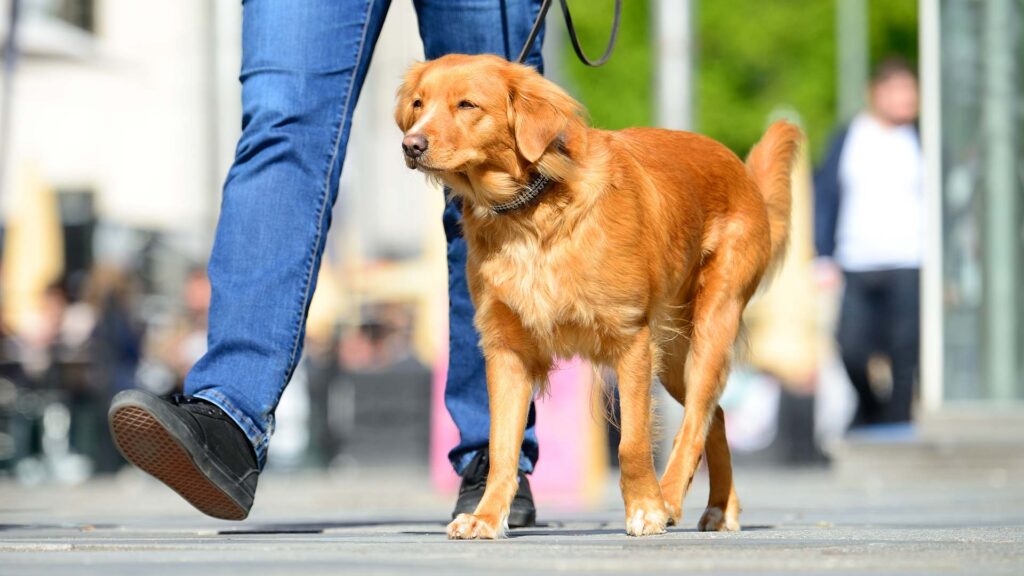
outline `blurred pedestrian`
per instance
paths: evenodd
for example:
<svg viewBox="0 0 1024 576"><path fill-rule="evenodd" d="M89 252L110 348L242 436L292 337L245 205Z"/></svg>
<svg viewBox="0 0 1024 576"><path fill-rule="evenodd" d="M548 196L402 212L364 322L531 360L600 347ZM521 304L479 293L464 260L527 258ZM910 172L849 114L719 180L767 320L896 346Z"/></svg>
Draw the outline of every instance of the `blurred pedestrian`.
<svg viewBox="0 0 1024 576"><path fill-rule="evenodd" d="M225 185L216 238L209 266L212 295L209 323L209 349L186 377L185 395L166 401L132 390L116 398L110 410L111 427L123 452L134 464L168 484L204 513L231 520L248 516L273 429L275 410L301 356L308 308L314 290L348 140L352 116L389 4L389 0L250 0L243 4L242 67L243 132ZM449 454L453 468L464 477L455 513L472 512L483 493L490 423L484 367L465 276L466 247L461 230L461 207L450 202L443 215L448 244L451 352L445 401L462 440ZM414 0L427 60L451 53L491 53L513 59L525 43L542 0ZM507 520L510 526L532 525L535 513L525 474L531 472L538 455L532 406L521 457L520 489ZM541 68L541 34L529 49L526 64Z"/></svg>
<svg viewBox="0 0 1024 576"><path fill-rule="evenodd" d="M73 397L73 412L82 422L81 426L73 423L73 442L88 441L88 447L82 447L81 452L93 459L94 471L100 473L113 472L123 463L106 431L105 421L106 409L115 394L135 387L137 370L142 356L143 324L136 314L139 287L125 271L113 266L97 266L90 271L84 287L79 305L90 311L93 319L87 345L87 385Z"/></svg>
<svg viewBox="0 0 1024 576"><path fill-rule="evenodd" d="M90 336L92 361L96 364L96 370L103 374L98 380L112 393L135 387L136 374L142 355L143 323L136 314L138 297L140 289L131 276L119 269L111 267L97 267L91 271L83 299L95 311L96 319Z"/></svg>
<svg viewBox="0 0 1024 576"><path fill-rule="evenodd" d="M815 242L819 259L817 265L819 280L826 286L844 285L837 338L842 360L859 402L851 427L910 422L919 353L919 281L922 251L923 228L922 153L916 122L918 111L918 85L914 70L901 58L888 58L880 64L870 80L868 109L856 115L853 120L839 131L815 177ZM888 359L891 384L889 394L880 393L877 381L879 354Z"/></svg>

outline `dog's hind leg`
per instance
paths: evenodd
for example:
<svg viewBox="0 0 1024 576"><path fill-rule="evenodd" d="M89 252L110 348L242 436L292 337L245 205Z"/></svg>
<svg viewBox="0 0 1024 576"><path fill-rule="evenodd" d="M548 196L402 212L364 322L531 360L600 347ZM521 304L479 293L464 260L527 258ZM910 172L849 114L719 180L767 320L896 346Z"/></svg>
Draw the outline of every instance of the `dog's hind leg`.
<svg viewBox="0 0 1024 576"><path fill-rule="evenodd" d="M738 504L733 494L728 448L725 444L724 420L719 418L718 400L724 387L731 356L732 346L737 334L745 299L728 290L723 265L703 270L704 283L694 302L693 331L683 370L666 372L664 384L676 398L681 387L685 412L683 423L674 440L673 448L660 484L669 509L676 519L681 515L682 503L706 446L708 450L711 496L714 502L724 501L723 516L728 512L738 512ZM701 529L718 527L711 521L710 506L699 526ZM731 510L728 505L731 500L735 505ZM682 382L677 373L682 372Z"/></svg>
<svg viewBox="0 0 1024 576"><path fill-rule="evenodd" d="M633 536L640 536L664 533L669 518L653 464L651 436L651 405L652 345L650 329L644 326L637 334L616 363L619 385L621 413L621 438L619 446L619 455L621 475L620 484L626 510L626 533Z"/></svg>
<svg viewBox="0 0 1024 576"><path fill-rule="evenodd" d="M740 508L733 484L731 457L726 439L724 423L724 414L721 407L716 406L705 447L705 455L708 464L710 485L708 505L698 524L699 529L704 531L739 530L738 516ZM685 407L685 360L689 350L688 339L678 338L669 343L663 360L664 366L659 376L660 381L673 398ZM683 492L674 490L667 490L663 479L662 484L663 492L670 515L670 525L677 525L681 522Z"/></svg>
<svg viewBox="0 0 1024 576"><path fill-rule="evenodd" d="M666 342L659 379L666 391L685 408L685 394L686 390L685 377L686 359L689 353L689 339L681 336ZM666 472L663 476L660 483L667 510L670 516L668 525L679 525L682 519L682 510L683 490L677 488L678 482ZM676 451L680 437L679 433L674 437L672 452Z"/></svg>
<svg viewBox="0 0 1024 576"><path fill-rule="evenodd" d="M697 524L700 531L738 531L740 527L739 521L740 505L733 482L731 458L726 436L724 413L720 406L716 405L705 448L709 474L710 489L707 507Z"/></svg>

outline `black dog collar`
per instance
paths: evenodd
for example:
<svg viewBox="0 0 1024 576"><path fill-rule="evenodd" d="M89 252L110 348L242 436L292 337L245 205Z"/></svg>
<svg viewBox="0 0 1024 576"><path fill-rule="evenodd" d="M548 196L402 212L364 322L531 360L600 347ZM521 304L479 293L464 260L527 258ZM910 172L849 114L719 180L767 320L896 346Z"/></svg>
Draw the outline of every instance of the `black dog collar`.
<svg viewBox="0 0 1024 576"><path fill-rule="evenodd" d="M521 190L510 200L506 202L492 206L491 210L499 215L518 210L528 205L542 193L547 187L552 180L542 174L538 174L537 177L532 180L528 186Z"/></svg>

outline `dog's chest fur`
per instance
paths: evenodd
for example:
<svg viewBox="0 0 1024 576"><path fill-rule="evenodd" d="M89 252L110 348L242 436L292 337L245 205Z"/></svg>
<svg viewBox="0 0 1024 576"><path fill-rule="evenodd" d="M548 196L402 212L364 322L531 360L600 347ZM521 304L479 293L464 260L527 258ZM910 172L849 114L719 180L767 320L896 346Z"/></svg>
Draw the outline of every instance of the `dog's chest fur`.
<svg viewBox="0 0 1024 576"><path fill-rule="evenodd" d="M592 357L602 355L606 346L618 336L634 333L638 320L645 313L639 306L614 301L599 285L595 255L567 240L546 246L534 238L524 237L509 240L481 264L480 273L492 296L506 305L533 336L538 344L550 354L563 357L579 354Z"/></svg>

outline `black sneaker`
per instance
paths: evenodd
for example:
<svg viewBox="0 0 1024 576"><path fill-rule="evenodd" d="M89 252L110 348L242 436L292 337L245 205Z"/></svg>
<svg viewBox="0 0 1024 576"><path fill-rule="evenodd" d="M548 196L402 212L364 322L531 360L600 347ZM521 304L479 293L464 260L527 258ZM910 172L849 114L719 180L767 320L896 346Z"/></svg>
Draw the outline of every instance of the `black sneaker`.
<svg viewBox="0 0 1024 576"><path fill-rule="evenodd" d="M452 514L453 519L464 512L472 515L483 496L489 469L489 462L487 449L482 449L471 461L464 471L458 497L455 508ZM519 528L535 526L536 518L536 511L531 490L526 474L519 470L518 477L518 488L510 508L508 523L509 528Z"/></svg>
<svg viewBox="0 0 1024 576"><path fill-rule="evenodd" d="M259 473L256 457L251 443L234 421L218 407L202 400L176 395L168 400L137 390L122 391L114 397L108 415L111 434L121 454L131 463L166 484L199 510L209 516L229 520L244 520L252 506Z"/></svg>

